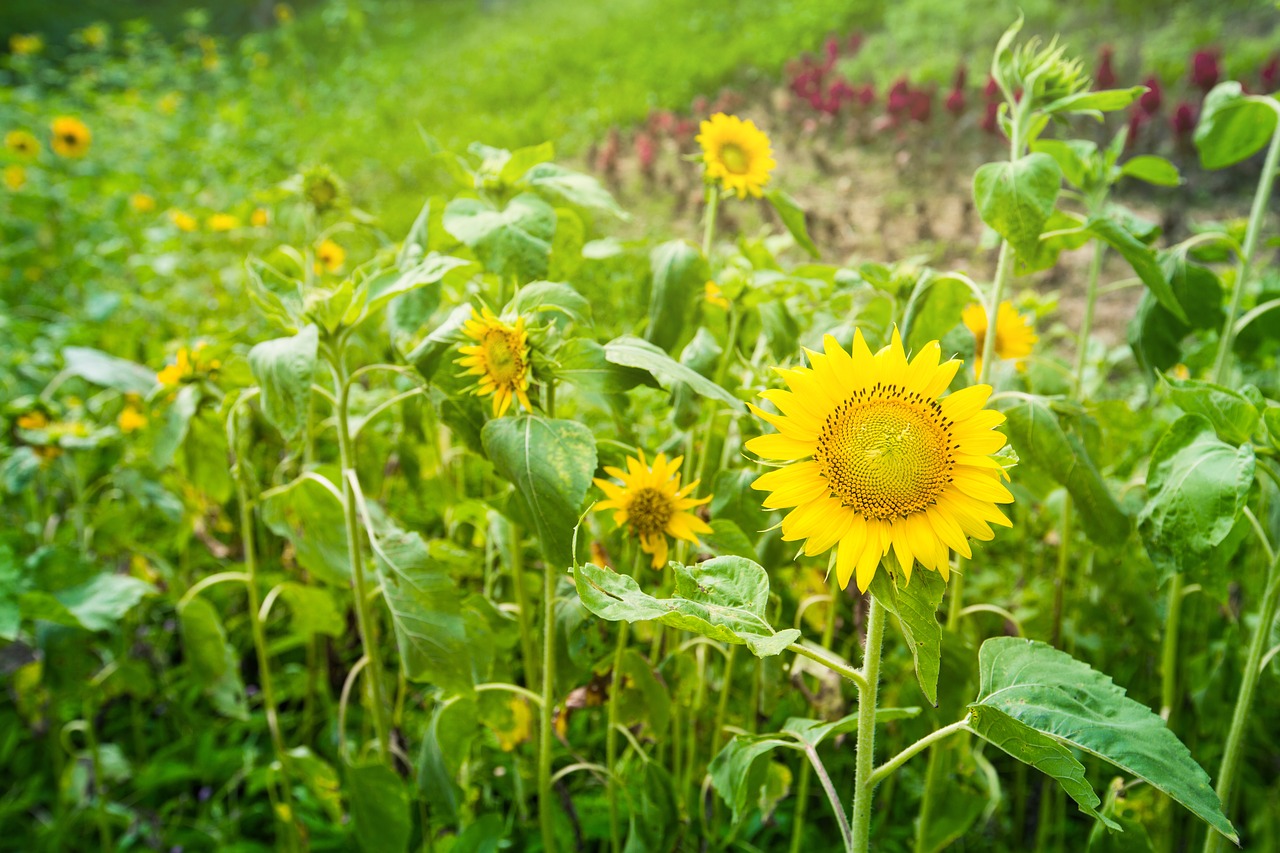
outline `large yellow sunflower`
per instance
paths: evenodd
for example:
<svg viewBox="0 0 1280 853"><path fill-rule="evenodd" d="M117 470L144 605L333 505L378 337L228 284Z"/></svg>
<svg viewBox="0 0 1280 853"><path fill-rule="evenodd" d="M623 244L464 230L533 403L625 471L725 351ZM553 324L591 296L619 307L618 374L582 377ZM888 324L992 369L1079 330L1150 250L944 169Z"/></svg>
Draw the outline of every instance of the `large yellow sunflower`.
<svg viewBox="0 0 1280 853"><path fill-rule="evenodd" d="M51 149L59 156L69 158L78 158L83 156L87 153L92 139L92 135L89 129L83 122L76 118L63 116L55 119L52 124L52 132Z"/></svg>
<svg viewBox="0 0 1280 853"><path fill-rule="evenodd" d="M493 415L500 418L509 408L514 395L526 410L533 411L528 395L530 365L527 334L523 317L517 318L514 325L506 323L485 307L481 313L473 312L473 317L465 323L463 332L477 344L460 347L459 351L464 357L454 362L467 368L463 375L475 375L480 377L475 393L480 396L493 395Z"/></svg>
<svg viewBox="0 0 1280 853"><path fill-rule="evenodd" d="M700 124L700 134L696 137L702 148L707 179L719 182L725 188L736 192L739 198L745 198L748 193L757 198L762 195L762 187L770 180L770 173L776 166L768 137L750 120L745 121L735 116L718 113Z"/></svg>
<svg viewBox="0 0 1280 853"><path fill-rule="evenodd" d="M1017 312L1011 302L1006 300L1000 303L997 313L995 351L1000 358L1018 360L1030 355L1038 338L1030 322ZM968 305L962 312L962 321L977 339L977 350L974 363L975 376L980 376L982 369L982 352L988 325L986 309L980 304L975 302Z"/></svg>
<svg viewBox="0 0 1280 853"><path fill-rule="evenodd" d="M627 525L639 539L642 551L652 555L651 566L659 570L666 565L668 553L667 535L698 544L697 533L712 533L710 526L689 510L709 502L713 497L696 498L690 497L700 482L696 480L682 488L679 470L684 457L667 460L665 454L659 453L651 466L646 463L644 453L640 451L639 458L627 457L627 472L613 466L604 468L609 475L621 481L621 486L609 480L595 478L594 483L608 495L608 500L596 504L596 511L614 509L614 521L619 525Z"/></svg>
<svg viewBox="0 0 1280 853"><path fill-rule="evenodd" d="M873 355L858 330L850 354L830 335L825 337L823 354L806 350L811 366L777 370L791 390L771 389L761 393L783 413L777 416L752 405L753 411L780 431L747 441L746 448L767 459L791 463L757 478L752 487L772 493L763 502L770 509L794 507L781 521L784 541L805 540L804 553L813 556L837 546L837 577L844 588L855 573L859 590L866 592L883 557L893 549L908 582L915 562L949 577L949 550L971 557L968 538L993 539L990 523L1011 525L996 504L1012 502L1012 496L1000 481L1004 470L991 456L1005 444L1005 437L992 429L1004 421L1004 414L982 408L991 392L990 385L974 385L941 398L962 363L955 359L940 363L940 345L931 341L909 363L896 329L891 344Z"/></svg>

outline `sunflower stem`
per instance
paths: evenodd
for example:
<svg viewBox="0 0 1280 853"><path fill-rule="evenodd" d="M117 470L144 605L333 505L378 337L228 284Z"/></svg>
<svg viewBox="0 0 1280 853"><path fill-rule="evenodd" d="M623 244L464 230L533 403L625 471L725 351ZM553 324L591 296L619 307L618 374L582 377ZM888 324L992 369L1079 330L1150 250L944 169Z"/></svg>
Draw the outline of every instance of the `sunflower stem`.
<svg viewBox="0 0 1280 853"><path fill-rule="evenodd" d="M519 526L513 523L510 527L509 542L509 573L517 609L517 619L523 669L526 686L536 690L539 684L537 660L531 625L531 612L528 594L524 584L522 534Z"/></svg>
<svg viewBox="0 0 1280 853"><path fill-rule="evenodd" d="M855 767L855 785L852 818L852 850L861 853L869 849L871 811L875 784L873 779L875 723L879 673L885 619L883 608L874 597L870 597L866 639L861 673L863 682L859 687L859 704Z"/></svg>
<svg viewBox="0 0 1280 853"><path fill-rule="evenodd" d="M796 803L793 819L793 827L790 845L790 853L800 853L803 839L810 783L811 770L810 763L801 763L797 785ZM833 571L835 556L834 550L828 568L828 583L831 597L829 603L823 629L821 644L824 649L829 648L833 640L839 591L838 577ZM837 801L833 803L839 813L843 813ZM760 677L759 660L757 660L757 679ZM759 686L757 680L755 688L758 693ZM751 730L754 730L754 716Z"/></svg>
<svg viewBox="0 0 1280 853"><path fill-rule="evenodd" d="M608 709L608 729L606 735L606 765L609 769L608 798L611 845L612 853L619 853L622 849L622 839L618 805L618 793L619 783L616 765L617 757L617 737L619 696L622 683L621 671L624 652L627 644L630 623L624 620L620 622L614 651Z"/></svg>
<svg viewBox="0 0 1280 853"><path fill-rule="evenodd" d="M548 563L544 568L544 637L542 671L542 713L540 718L538 766L539 817L544 853L552 853L556 850L551 795L551 768L552 730L554 710L555 655L554 651L556 575Z"/></svg>
<svg viewBox="0 0 1280 853"><path fill-rule="evenodd" d="M1072 504L1070 494L1064 494L1060 522L1060 538L1054 583L1053 616L1051 643L1055 648L1059 648L1062 635L1063 613L1065 588L1070 560L1070 541L1072 533Z"/></svg>
<svg viewBox="0 0 1280 853"><path fill-rule="evenodd" d="M719 198L719 194L715 184L707 184L706 193L706 205L704 215L704 230L702 246L702 253L709 263L711 256L711 252L713 244Z"/></svg>

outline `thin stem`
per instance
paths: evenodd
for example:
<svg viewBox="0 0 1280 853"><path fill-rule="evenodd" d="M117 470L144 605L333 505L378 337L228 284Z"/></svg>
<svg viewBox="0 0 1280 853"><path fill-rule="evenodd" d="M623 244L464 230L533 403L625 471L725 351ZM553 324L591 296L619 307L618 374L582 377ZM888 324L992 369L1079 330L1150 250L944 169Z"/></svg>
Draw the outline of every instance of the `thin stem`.
<svg viewBox="0 0 1280 853"><path fill-rule="evenodd" d="M1099 241L1095 241L1094 250L1087 281L1086 300L1079 333L1077 339L1074 389L1076 399L1083 398L1083 388L1084 376L1088 358L1088 344L1092 328L1098 291L1099 279L1107 246Z"/></svg>
<svg viewBox="0 0 1280 853"><path fill-rule="evenodd" d="M622 838L618 804L619 782L616 773L619 693L621 693L622 680L621 673L623 656L627 643L630 623L622 620L619 624L613 661L608 710L608 730L606 736L606 764L609 769L608 796L611 848L616 853L622 851Z"/></svg>
<svg viewBox="0 0 1280 853"><path fill-rule="evenodd" d="M816 662L854 682L860 693L868 686L864 674L838 658L828 657L827 649L821 649L811 644L792 643L786 649L806 657Z"/></svg>
<svg viewBox="0 0 1280 853"><path fill-rule="evenodd" d="M544 638L541 682L542 686L543 711L540 720L538 766L539 816L544 852L552 853L556 850L551 795L551 769L552 729L554 713L555 650L554 646L556 575L549 564L544 566Z"/></svg>
<svg viewBox="0 0 1280 853"><path fill-rule="evenodd" d="M859 690L859 704L855 767L855 786L852 819L852 849L858 853L869 850L871 811L875 782L873 778L875 723L880 661L885 622L884 609L873 596L870 600L865 648L861 673L865 684Z"/></svg>
<svg viewBox="0 0 1280 853"><path fill-rule="evenodd" d="M531 612L527 591L524 584L522 540L519 525L511 524L509 538L509 572L517 608L517 619L524 676L526 685L535 690L538 686L536 655L531 626Z"/></svg>
<svg viewBox="0 0 1280 853"><path fill-rule="evenodd" d="M799 853L802 845L808 799L811 769L809 764L802 764L800 768L800 776L797 783L797 790L790 847L790 853ZM833 571L836 555L833 550L830 558L828 569L830 593L827 597L828 609L824 625L821 646L829 649L834 635L839 588L837 575ZM842 808L835 800L836 810L839 814L843 814ZM759 661L757 661L757 678L759 675Z"/></svg>
<svg viewBox="0 0 1280 853"><path fill-rule="evenodd" d="M706 207L704 215L704 231L702 247L703 256L709 261L713 244L719 198L718 190L714 184L709 184L706 191Z"/></svg>
<svg viewBox="0 0 1280 853"><path fill-rule="evenodd" d="M1053 617L1051 643L1054 647L1059 647L1062 634L1063 612L1065 590L1070 562L1070 541L1072 533L1072 502L1069 494L1064 494L1060 522L1060 538L1054 584Z"/></svg>
<svg viewBox="0 0 1280 853"><path fill-rule="evenodd" d="M817 776L837 819L846 852L855 850L853 833L838 794L829 776L814 747L806 743L803 748L809 762Z"/></svg>
<svg viewBox="0 0 1280 853"><path fill-rule="evenodd" d="M968 714L964 718L929 734L907 747L898 754L874 770L871 776L871 785L875 785L891 774L917 754L935 743L963 730L967 730Z"/></svg>
<svg viewBox="0 0 1280 853"><path fill-rule="evenodd" d="M724 672L711 735L711 755L715 754L720 746L722 731L726 717L735 659L739 646L735 644L731 644L724 662Z"/></svg>
<svg viewBox="0 0 1280 853"><path fill-rule="evenodd" d="M1167 723L1171 718L1177 698L1178 651L1180 627L1180 618L1182 609L1184 578L1180 572L1173 576L1169 586L1166 622L1162 646L1161 682L1162 692L1161 716Z"/></svg>

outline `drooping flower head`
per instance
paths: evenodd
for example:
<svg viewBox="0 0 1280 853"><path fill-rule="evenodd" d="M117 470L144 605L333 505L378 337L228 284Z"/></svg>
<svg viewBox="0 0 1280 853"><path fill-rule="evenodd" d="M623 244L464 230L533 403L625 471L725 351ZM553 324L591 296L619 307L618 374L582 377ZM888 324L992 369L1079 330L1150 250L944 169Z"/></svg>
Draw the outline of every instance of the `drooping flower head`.
<svg viewBox="0 0 1280 853"><path fill-rule="evenodd" d="M473 316L463 327L464 334L478 343L459 348L463 357L454 362L467 368L462 375L474 375L480 377L474 393L479 396L493 395L493 415L500 418L510 407L514 396L528 412L533 409L528 396L530 369L528 339L523 317L518 317L513 324L506 323L486 307L480 312L473 312Z"/></svg>
<svg viewBox="0 0 1280 853"><path fill-rule="evenodd" d="M752 405L751 410L779 431L749 440L745 448L763 458L788 463L756 479L752 488L770 492L763 505L771 509L792 508L781 522L784 541L804 540L803 552L811 557L837 547L837 578L844 588L855 575L859 589L866 592L883 557L892 549L908 580L916 562L949 578L949 551L971 557L969 538L992 540L991 524L1011 525L997 505L1014 500L1001 481L1003 469L991 456L1003 447L1006 438L992 429L1004 421L1004 414L983 408L992 388L979 384L941 397L962 364L955 359L940 363L940 345L930 341L909 363L896 329L889 345L873 355L858 330L850 354L829 334L820 353L806 350L811 366L777 370L790 389L769 389L760 394L782 413L772 414Z"/></svg>
<svg viewBox="0 0 1280 853"><path fill-rule="evenodd" d="M87 153L92 139L92 135L89 129L83 122L76 118L63 116L55 119L52 124L52 135L51 148L57 155L68 158L77 158L82 157Z"/></svg>
<svg viewBox="0 0 1280 853"><path fill-rule="evenodd" d="M713 532L710 526L690 510L711 501L711 496L700 498L691 497L700 482L696 480L681 488L680 468L683 456L669 460L660 452L649 466L642 450L637 458L627 457L627 471L607 466L604 471L622 483L597 478L593 481L609 498L596 504L596 511L614 510L614 520L619 526L626 525L639 540L641 549L652 556L651 566L659 570L666 565L669 547L667 540L668 536L698 544L697 534Z"/></svg>
<svg viewBox="0 0 1280 853"><path fill-rule="evenodd" d="M39 151L39 143L35 136L26 130L12 130L5 134L5 147L18 156L24 158L33 158Z"/></svg>
<svg viewBox="0 0 1280 853"><path fill-rule="evenodd" d="M702 148L707 180L719 183L726 189L736 192L739 198L744 198L749 194L758 198L776 165L768 137L751 121L720 113L700 123L700 133L696 138Z"/></svg>
<svg viewBox="0 0 1280 853"><path fill-rule="evenodd" d="M1019 314L1009 300L1000 303L997 313L995 351L1000 358L1020 361L1031 354L1038 338L1030 321ZM977 351L974 363L975 377L982 374L982 349L988 326L986 309L978 303L971 303L962 311L962 321L978 342ZM1023 368L1020 362L1017 367Z"/></svg>

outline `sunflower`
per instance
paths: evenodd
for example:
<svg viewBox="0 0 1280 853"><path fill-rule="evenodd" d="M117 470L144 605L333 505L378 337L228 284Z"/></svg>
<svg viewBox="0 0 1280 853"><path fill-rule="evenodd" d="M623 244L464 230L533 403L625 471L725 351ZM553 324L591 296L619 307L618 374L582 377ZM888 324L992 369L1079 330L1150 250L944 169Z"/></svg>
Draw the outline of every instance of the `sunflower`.
<svg viewBox="0 0 1280 853"><path fill-rule="evenodd" d="M222 213L218 213L209 217L206 223L210 231L219 232L224 232L236 229L240 224L238 217L230 214Z"/></svg>
<svg viewBox="0 0 1280 853"><path fill-rule="evenodd" d="M5 136L5 147L19 157L28 158L34 157L39 151L39 143L35 136L26 130L11 130Z"/></svg>
<svg viewBox="0 0 1280 853"><path fill-rule="evenodd" d="M13 34L10 38L10 49L13 54L19 56L36 54L43 50L44 44L43 38L37 34Z"/></svg>
<svg viewBox="0 0 1280 853"><path fill-rule="evenodd" d="M332 273L336 273L341 270L345 262L345 250L337 243L326 238L316 249L317 267L316 272L320 272L322 267Z"/></svg>
<svg viewBox="0 0 1280 853"><path fill-rule="evenodd" d="M269 225L269 211L265 208L256 208L252 213L250 219L250 223L253 227L260 228Z"/></svg>
<svg viewBox="0 0 1280 853"><path fill-rule="evenodd" d="M776 166L768 137L749 120L744 121L735 116L718 113L700 124L701 133L695 138L702 145L706 179L720 182L724 188L736 192L739 198L745 198L748 193L757 198L761 196L763 186L769 181L770 173Z"/></svg>
<svg viewBox="0 0 1280 853"><path fill-rule="evenodd" d="M92 135L89 129L83 122L76 118L63 116L55 119L52 124L52 136L51 147L54 152L60 156L68 158L78 158L83 156L87 153L92 139Z"/></svg>
<svg viewBox="0 0 1280 853"><path fill-rule="evenodd" d="M172 223L180 230L186 232L194 232L198 227L198 223L195 217L180 210L170 210L169 217Z"/></svg>
<svg viewBox="0 0 1280 853"><path fill-rule="evenodd" d="M131 433L143 428L148 424L148 418L134 405L129 403L121 412L118 417L117 422L118 427L122 433Z"/></svg>
<svg viewBox="0 0 1280 853"><path fill-rule="evenodd" d="M156 206L155 199L148 194L139 192L131 195L129 201L130 206L135 212L142 213L152 212Z"/></svg>
<svg viewBox="0 0 1280 853"><path fill-rule="evenodd" d="M513 394L526 410L533 411L528 395L530 370L528 339L523 317L518 317L513 325L503 321L485 307L481 313L473 312L473 317L465 323L463 330L466 336L476 341L475 345L461 346L458 351L464 356L454 362L466 368L462 375L480 376L475 392L479 396L493 395L492 411L495 417L500 417L510 408Z"/></svg>
<svg viewBox="0 0 1280 853"><path fill-rule="evenodd" d="M811 557L837 546L837 577L843 588L856 573L858 589L866 592L882 559L892 548L909 582L915 561L948 579L950 549L970 558L969 537L992 540L991 524L1011 525L997 505L1014 499L1000 481L1004 470L990 457L1004 445L1005 437L991 429L1004 421L1003 413L982 409L992 388L978 384L939 398L962 364L955 359L940 364L940 344L930 341L909 364L896 328L890 345L873 355L858 330L850 355L828 334L822 354L806 350L811 366L777 370L791 390L771 389L761 393L783 413L777 416L752 405L751 410L780 431L748 440L747 449L765 458L789 463L756 479L753 488L770 492L763 505L771 509L794 507L781 521L784 541L806 540L802 551Z"/></svg>
<svg viewBox="0 0 1280 853"><path fill-rule="evenodd" d="M715 281L709 280L704 284L704 300L708 303L719 307L723 309L728 310L730 306L729 300L723 294L721 287Z"/></svg>
<svg viewBox="0 0 1280 853"><path fill-rule="evenodd" d="M1038 340L1030 321L1019 314L1009 300L1000 303L997 313L995 351L1000 358L1020 360L1031 354L1034 345ZM962 312L962 322L972 333L977 341L977 350L974 364L975 376L980 376L982 371L982 353L987 327L987 313L983 306L975 302L968 305ZM1024 366L1018 363L1019 370Z"/></svg>
<svg viewBox="0 0 1280 853"><path fill-rule="evenodd" d="M16 192L20 190L26 183L27 178L25 169L20 165L12 164L5 167L3 171L3 179L6 186L10 191Z"/></svg>
<svg viewBox="0 0 1280 853"><path fill-rule="evenodd" d="M597 478L593 481L609 498L595 505L597 511L613 509L615 522L620 526L626 524L639 539L642 551L652 555L651 566L656 569L662 569L667 561L668 550L667 535L698 544L697 534L713 532L701 518L688 511L712 500L711 495L700 499L691 497L700 482L696 480L682 488L679 470L684 457L667 460L665 454L659 453L651 466L646 463L644 453L640 450L638 458L627 457L627 472L611 466L604 469L609 475L621 481L621 486L612 481Z"/></svg>

